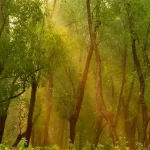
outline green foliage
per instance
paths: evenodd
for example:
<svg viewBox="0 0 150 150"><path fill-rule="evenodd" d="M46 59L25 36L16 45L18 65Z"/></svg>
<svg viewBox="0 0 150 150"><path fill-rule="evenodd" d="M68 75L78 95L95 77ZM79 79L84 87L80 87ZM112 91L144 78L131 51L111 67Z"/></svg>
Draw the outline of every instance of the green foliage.
<svg viewBox="0 0 150 150"><path fill-rule="evenodd" d="M60 116L64 118L69 119L72 114L75 107L75 99L71 96L73 95L70 95L67 91L63 91L61 90L62 92L58 94L57 93L56 101L57 99L56 109L60 114Z"/></svg>
<svg viewBox="0 0 150 150"><path fill-rule="evenodd" d="M117 146L108 145L104 144L106 145L99 144L95 150L129 150L129 147L126 146L126 143L124 138L120 138L120 141ZM38 147L34 148L31 146L30 146L27 148L24 147L24 145L26 141L23 139L19 144L17 148L17 150L41 150L39 149L46 150L61 150L59 146L55 145L54 145L50 147ZM148 150L149 148L150 147L146 148L141 144L139 143L136 144L136 149L139 150ZM85 147L82 148L82 150L91 150L91 144L89 143L87 143ZM11 149L6 146L1 144L0 146L0 150L8 150ZM71 144L69 144L68 148L65 150L76 150L75 146Z"/></svg>
<svg viewBox="0 0 150 150"><path fill-rule="evenodd" d="M20 0L14 1L12 0L8 5L8 12L9 17L6 15L8 17L8 21L4 28L4 30L0 39L0 65L3 68L0 74L0 107L2 107L0 110L1 113L6 111L8 106L4 107L5 103L9 105L11 97L22 91L22 88L28 88L30 85L32 75L35 74L38 83L45 78L46 75L57 67L63 59L65 54L64 53L63 46L61 38L58 33L55 32L52 26L49 25L48 27L44 25L44 14L42 11L42 2L37 0L32 1L28 0ZM6 108L6 110L4 111L2 110Z"/></svg>
<svg viewBox="0 0 150 150"><path fill-rule="evenodd" d="M4 12L6 19L4 28L0 37L0 116L6 115L12 97L22 91L23 87L30 89L31 79L35 75L39 88L45 86L46 78L50 74L54 77L53 104L60 117L67 119L73 114L76 103L77 89L80 82L87 55L87 51L90 46L87 19L86 2L81 0L70 0L63 4L59 10L59 14L56 18L62 17L62 24L58 21L54 27L52 22L46 19L43 2L42 0L5 0L3 13ZM145 80L145 100L147 104L148 113L150 109L149 96L150 98L149 69L146 65L143 58L142 48L146 41L146 37L150 23L150 2L147 0L91 0L91 13L93 25L97 26L97 43L101 55L102 63L102 76L104 100L111 117L114 116L118 102L122 81L124 50L126 45L127 51L127 60L124 90L123 89L122 100L120 107L118 126L117 130L119 134L127 134L119 128L124 128L127 122L129 130L132 125L132 119L139 116L136 125L135 142L140 136L140 127L143 121L140 117L139 92L139 83L132 56L129 25L127 17L126 4L130 4L129 16L133 16L133 28L139 38L136 43L138 57L140 61ZM75 140L86 146L82 149L86 150L91 149L91 145L86 143L90 138L94 123L97 110L96 102L96 64L94 57L90 70L83 103L76 128L77 135L82 133L82 141ZM108 144L98 145L97 150L128 150L126 139L120 137L119 141L115 147ZM29 96L24 95L24 97L19 97L14 104L21 107L16 112L23 112L20 117L26 124L27 110L28 107L21 101L25 96L25 101L29 101ZM44 96L45 88L38 97L38 104L35 109L33 123L39 115L41 118L45 115L40 115L45 98ZM43 122L45 118L37 123L40 129L40 136L41 136L38 144L42 142ZM131 94L131 101L128 100L130 89L130 83L134 77L134 83L133 90ZM101 140L108 142L106 127L100 138L107 137ZM124 119L124 110L128 101L128 105L128 118ZM148 38L146 54L150 56L149 50L150 48L149 36ZM43 149L57 150L61 149L56 145L50 148L43 147ZM137 150L146 150L143 145L137 144ZM24 149L24 141L19 146L19 150ZM69 145L69 149L75 150L75 145ZM3 20L0 15L0 28L1 30ZM0 149L9 149L1 145ZM98 15L96 12L97 7L99 7ZM68 140L68 133L64 136ZM28 149L41 149L29 147ZM14 125L10 128L14 131ZM147 141L149 136L145 135ZM69 130L67 125L65 130ZM147 133L150 131L147 128ZM128 133L130 131L124 131Z"/></svg>

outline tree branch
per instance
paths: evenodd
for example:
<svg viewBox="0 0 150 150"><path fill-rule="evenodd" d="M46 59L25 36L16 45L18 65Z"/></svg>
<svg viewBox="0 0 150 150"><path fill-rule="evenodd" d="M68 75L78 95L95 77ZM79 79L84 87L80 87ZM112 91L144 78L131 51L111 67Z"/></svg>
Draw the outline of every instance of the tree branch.
<svg viewBox="0 0 150 150"><path fill-rule="evenodd" d="M26 85L24 80L23 84L22 91L15 95L9 97L11 98L8 99L13 99L18 97L24 93L25 91L25 85Z"/></svg>
<svg viewBox="0 0 150 150"><path fill-rule="evenodd" d="M76 97L76 90L74 84L72 80L71 71L70 73L70 69L69 67L67 72L67 68L65 68L65 71L67 75L71 85L73 93L73 96Z"/></svg>
<svg viewBox="0 0 150 150"><path fill-rule="evenodd" d="M17 147L18 143L22 140L22 138L26 136L26 131L21 134L18 134L18 135L13 145L11 146L13 147Z"/></svg>

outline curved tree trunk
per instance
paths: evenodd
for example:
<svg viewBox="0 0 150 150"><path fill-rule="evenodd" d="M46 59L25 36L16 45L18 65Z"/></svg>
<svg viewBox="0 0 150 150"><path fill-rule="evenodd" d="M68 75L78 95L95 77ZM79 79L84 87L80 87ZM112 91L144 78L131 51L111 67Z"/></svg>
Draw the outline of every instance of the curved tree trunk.
<svg viewBox="0 0 150 150"><path fill-rule="evenodd" d="M129 3L127 3L126 6L127 15L128 19L129 27L131 37L132 51L134 63L136 68L139 80L140 86L139 98L142 114L142 124L140 140L139 142L143 144L143 146L146 140L146 136L147 128L149 120L150 119L148 115L147 104L146 105L144 94L145 96L145 81L144 76L142 70L141 64L138 57L137 52L136 43L137 39L137 35L134 28L135 28L134 23L133 17L134 16L130 15L131 9L131 7Z"/></svg>
<svg viewBox="0 0 150 150"><path fill-rule="evenodd" d="M84 70L81 81L81 83L79 84L77 96L77 102L74 113L73 114L70 118L69 120L70 128L70 142L73 143L74 143L75 137L75 129L77 121L79 117L79 112L80 114L81 107L83 100L85 89L85 87L88 75L90 64L91 59L93 54L93 50L94 49L90 48L88 54Z"/></svg>
<svg viewBox="0 0 150 150"><path fill-rule="evenodd" d="M70 141L73 145L75 138L75 129L77 121L78 121L79 115L81 108L81 107L83 100L85 89L86 82L88 77L88 75L90 64L92 57L93 53L93 49L91 46L88 52L88 55L86 61L85 67L83 72L81 81L78 88L77 99L76 97L77 101L74 113L73 114L70 118L69 120L70 130Z"/></svg>
<svg viewBox="0 0 150 150"><path fill-rule="evenodd" d="M91 15L90 0L88 0L86 1L87 5L88 19L89 30L91 43L92 50L93 49L95 52L96 65L97 75L97 95L99 111L102 115L106 121L109 127L110 132L111 134L113 145L116 145L116 143L118 139L118 137L115 126L113 116L112 117L106 106L103 97L103 93L102 78L101 57L98 50L98 46L96 42L96 37L97 31L96 31L98 27L99 25L100 27L100 21L96 20L99 22L98 26L96 26L94 28ZM97 1L97 11L98 11L99 11L99 7L100 1ZM97 15L100 13L98 12L97 13L96 15ZM99 16L97 16L97 20L99 17Z"/></svg>

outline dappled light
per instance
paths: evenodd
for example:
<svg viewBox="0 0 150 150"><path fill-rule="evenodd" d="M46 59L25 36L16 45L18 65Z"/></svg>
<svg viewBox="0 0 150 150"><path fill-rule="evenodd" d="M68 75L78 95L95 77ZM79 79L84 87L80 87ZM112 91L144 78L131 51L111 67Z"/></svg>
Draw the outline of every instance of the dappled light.
<svg viewBox="0 0 150 150"><path fill-rule="evenodd" d="M68 150L66 149L79 150L149 150L150 146L150 78L150 1L148 0L57 0L0 0L0 150L17 149L22 150L26 149L59 150Z"/></svg>

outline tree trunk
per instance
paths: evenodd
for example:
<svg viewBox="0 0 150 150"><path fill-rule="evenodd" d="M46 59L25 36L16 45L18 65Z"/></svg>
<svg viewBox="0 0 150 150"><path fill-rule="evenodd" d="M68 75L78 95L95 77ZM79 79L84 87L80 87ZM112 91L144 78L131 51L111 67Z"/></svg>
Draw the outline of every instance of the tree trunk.
<svg viewBox="0 0 150 150"><path fill-rule="evenodd" d="M33 121L33 116L35 104L36 98L37 87L37 83L35 79L35 77L32 77L31 91L30 104L28 113L27 126L26 131L22 133L18 134L18 135L13 145L11 146L13 147L17 147L18 143L20 142L23 137L27 138L26 139L25 147L28 147L29 145L30 140L32 131L33 124L32 119Z"/></svg>
<svg viewBox="0 0 150 150"><path fill-rule="evenodd" d="M30 103L28 115L27 126L26 133L25 137L27 142L25 145L25 147L28 147L29 146L30 138L31 137L33 122L32 124L34 110L36 98L37 87L37 83L35 79L35 77L33 77L32 80L32 85L31 94Z"/></svg>
<svg viewBox="0 0 150 150"><path fill-rule="evenodd" d="M45 116L46 114L45 118L44 133L44 137L43 144L44 146L48 146L49 144L49 128L50 116L52 104L52 100L53 86L53 82L52 75L49 75L48 80L48 85L45 87L47 88L46 93L46 98L45 105L46 109Z"/></svg>
<svg viewBox="0 0 150 150"><path fill-rule="evenodd" d="M131 120L130 121L129 114L129 109L130 101L132 97L134 84L134 76L133 78L130 85L128 97L126 101L121 101L123 102L123 106L124 120L124 125L125 137L126 137L128 142L128 146L132 149L134 148L135 136L136 130L137 116L135 117Z"/></svg>
<svg viewBox="0 0 150 150"><path fill-rule="evenodd" d="M77 121L79 117L79 112L80 114L81 107L83 100L85 89L85 87L88 76L89 69L91 60L93 54L93 50L91 46L88 52L88 55L86 61L85 67L83 72L81 81L78 88L77 95L77 101L74 113L73 114L70 118L69 120L70 128L70 141L73 145L74 142L75 136L75 129Z"/></svg>
<svg viewBox="0 0 150 150"><path fill-rule="evenodd" d="M101 59L97 48L96 48L96 44L95 47L96 49L95 50L96 59L97 67L97 92L99 110L104 118L108 124L110 131L110 132L112 139L113 145L116 145L116 143L118 140L118 135L117 135L115 123L113 117L108 110L106 106L103 98L103 95L102 90L103 92L102 84L102 80L101 65Z"/></svg>
<svg viewBox="0 0 150 150"><path fill-rule="evenodd" d="M65 139L69 137L66 137L66 120L62 118L60 120L60 129L59 133L60 133L59 145L62 150L65 150Z"/></svg>
<svg viewBox="0 0 150 150"><path fill-rule="evenodd" d="M101 62L101 58L99 53L96 41L96 36L97 32L96 34L97 25L94 29L92 20L91 15L90 4L90 0L88 0L86 1L87 5L88 21L89 29L91 44L92 49L95 51L96 64L97 68L96 67L97 73L97 94L98 104L99 110L102 115L108 124L110 131L112 139L113 145L116 145L116 143L118 139L117 133L114 124L113 115L112 117L108 111L103 98L103 94L102 79ZM97 1L97 4L99 4L99 1ZM99 8L99 5L97 5L97 8ZM98 11L97 14L99 14ZM98 20L98 17L97 18Z"/></svg>
<svg viewBox="0 0 150 150"><path fill-rule="evenodd" d="M147 52L148 42L150 31L150 22L148 25L146 34L142 48L143 55L144 59L144 63L146 64L148 72L148 75L150 75L150 62Z"/></svg>
<svg viewBox="0 0 150 150"><path fill-rule="evenodd" d="M128 142L127 145L128 146L132 149L136 148L135 147L135 137L136 131L137 117L135 117L130 121L128 117L128 120L125 121L125 135L127 139Z"/></svg>
<svg viewBox="0 0 150 150"><path fill-rule="evenodd" d="M24 133L20 134L19 133L15 141L12 146L13 147L17 147L18 143L22 140L23 137L25 137L26 133L25 131Z"/></svg>
<svg viewBox="0 0 150 150"><path fill-rule="evenodd" d="M5 126L7 118L7 114L10 103L10 100L5 100L4 102L0 103L0 145L2 142L2 140L4 133Z"/></svg>
<svg viewBox="0 0 150 150"><path fill-rule="evenodd" d="M2 139L4 134L4 130L7 117L7 114L3 114L1 115L0 116L0 145L2 143Z"/></svg>
<svg viewBox="0 0 150 150"><path fill-rule="evenodd" d="M74 117L70 118L69 122L70 128L70 143L73 144L74 144L75 138L75 129L77 120L73 119L75 118Z"/></svg>
<svg viewBox="0 0 150 150"><path fill-rule="evenodd" d="M0 107L2 112L0 112L0 145L2 142L2 140L4 132L5 125L7 117L7 112L8 108L5 108L7 109L3 112L3 107L5 107L2 103L1 105L1 101L0 104L1 106ZM4 10L5 6L4 8L4 0L0 0L0 38L1 40L1 35L4 30L5 25ZM3 64L4 63L0 61L0 74L1 74L4 68Z"/></svg>
<svg viewBox="0 0 150 150"><path fill-rule="evenodd" d="M137 39L137 35L134 29L135 28L134 25L133 17L134 16L130 15L131 9L130 5L128 2L126 9L128 17L129 28L131 37L132 49L132 53L134 62L137 72L139 80L140 86L139 99L141 107L142 113L142 124L140 140L139 142L143 144L143 146L146 140L146 136L147 128L149 120L149 118L147 110L147 103L146 105L144 94L145 96L145 81L141 66L141 64L138 57L137 53L136 44Z"/></svg>
<svg viewBox="0 0 150 150"><path fill-rule="evenodd" d="M103 117L101 115L97 115L95 126L93 132L93 134L91 144L91 150L93 150L97 147L99 140L101 134L103 129L102 125L103 121Z"/></svg>
<svg viewBox="0 0 150 150"><path fill-rule="evenodd" d="M103 125L102 127L103 122L103 118L99 110L99 105L97 108L96 120L93 132L91 143L91 150L94 150L96 147L97 149L97 147L101 133L103 129ZM96 96L97 102L98 104L98 96L97 98L98 94L96 91Z"/></svg>

